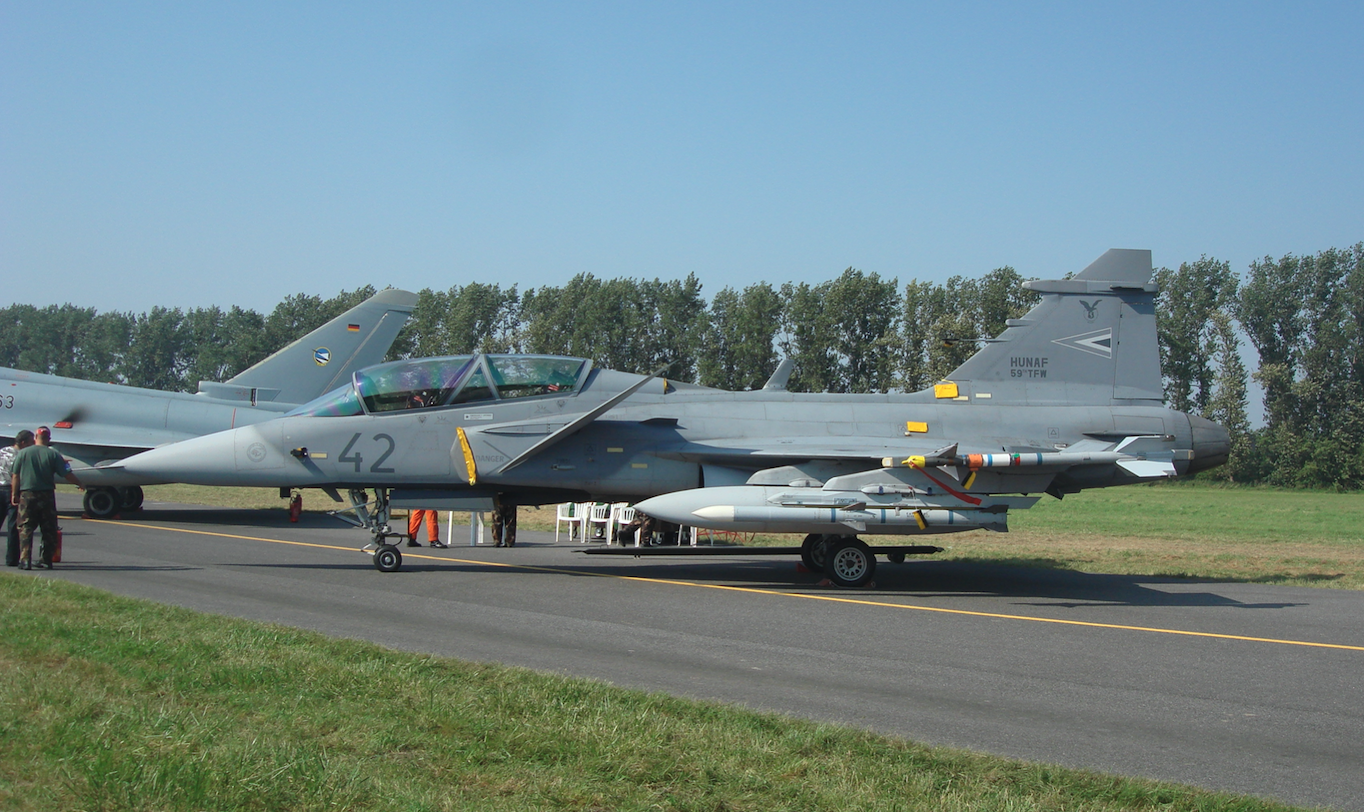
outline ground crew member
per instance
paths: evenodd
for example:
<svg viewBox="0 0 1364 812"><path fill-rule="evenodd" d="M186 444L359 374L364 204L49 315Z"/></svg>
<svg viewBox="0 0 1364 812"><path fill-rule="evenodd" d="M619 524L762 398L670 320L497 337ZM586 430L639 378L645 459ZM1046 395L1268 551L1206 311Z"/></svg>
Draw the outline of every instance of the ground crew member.
<svg viewBox="0 0 1364 812"><path fill-rule="evenodd" d="M0 449L0 524L6 528L6 544L5 565L11 567L17 567L19 560L19 549L17 512L12 504L11 477L14 456L23 446L16 440L14 444Z"/></svg>
<svg viewBox="0 0 1364 812"><path fill-rule="evenodd" d="M42 543L39 566L52 570L52 560L56 546L57 521L55 491L55 478L60 475L84 491L84 486L70 470L66 461L61 454L47 446L29 445L33 440L33 433L23 429L16 435L16 441L26 444L14 457L11 476L11 504L18 508L20 554L18 567L25 570L32 569L32 543L34 530L42 527Z"/></svg>
<svg viewBox="0 0 1364 812"><path fill-rule="evenodd" d="M428 542L431 547L438 548L444 548L448 546L440 541L437 523L437 512L433 510L414 509L409 511L408 532L408 547L419 547L417 536L424 520L426 526Z"/></svg>
<svg viewBox="0 0 1364 812"><path fill-rule="evenodd" d="M517 515L517 509L515 505L508 505L498 504L493 511L492 524L495 547L514 547L516 539Z"/></svg>

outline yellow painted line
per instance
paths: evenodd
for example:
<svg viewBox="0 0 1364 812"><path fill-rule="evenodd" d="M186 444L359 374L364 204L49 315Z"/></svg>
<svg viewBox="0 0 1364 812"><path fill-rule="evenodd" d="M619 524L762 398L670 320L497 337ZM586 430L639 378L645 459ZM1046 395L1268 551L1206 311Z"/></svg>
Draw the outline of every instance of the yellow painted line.
<svg viewBox="0 0 1364 812"><path fill-rule="evenodd" d="M645 583L698 588L854 605L975 617L1173 635L1191 637L1364 652L1364 646L1248 636L1040 617L896 603L827 595L815 595L752 587L742 587L677 580L601 573L524 564L465 559L403 552L403 557L436 561L561 574L584 575ZM164 531L350 552L357 552L356 548L191 529L108 520L82 519L89 522Z"/></svg>

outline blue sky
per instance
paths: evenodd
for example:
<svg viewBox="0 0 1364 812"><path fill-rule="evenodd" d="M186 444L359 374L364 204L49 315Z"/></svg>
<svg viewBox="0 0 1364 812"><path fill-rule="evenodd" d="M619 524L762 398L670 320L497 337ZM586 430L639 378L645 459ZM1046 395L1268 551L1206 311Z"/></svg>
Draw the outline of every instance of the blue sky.
<svg viewBox="0 0 1364 812"><path fill-rule="evenodd" d="M849 266L903 281L980 275L1007 263L1029 277L1077 271L1109 247L1151 248L1158 266L1214 255L1241 271L1254 258L1343 247L1364 239L1364 48L1364 3L953 3L69 3L0 1L0 273L7 300L125 310L235 304L266 311L291 292L332 294L365 284L442 289L472 281L533 286L562 284L577 273L668 279L696 273L708 296L726 286L830 279Z"/></svg>

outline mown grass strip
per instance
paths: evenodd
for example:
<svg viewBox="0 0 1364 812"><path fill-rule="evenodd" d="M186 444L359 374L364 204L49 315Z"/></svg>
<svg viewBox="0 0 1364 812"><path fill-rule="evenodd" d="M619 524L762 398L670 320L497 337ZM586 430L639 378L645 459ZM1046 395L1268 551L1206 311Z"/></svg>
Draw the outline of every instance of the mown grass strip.
<svg viewBox="0 0 1364 812"><path fill-rule="evenodd" d="M434 810L533 809L604 810L1053 810L1283 810L1289 807L1249 798L932 748L858 731L515 669L390 651L374 645L170 608L41 577L2 574L0 578L0 672L0 808L23 810L84 809L244 810L315 809Z"/></svg>

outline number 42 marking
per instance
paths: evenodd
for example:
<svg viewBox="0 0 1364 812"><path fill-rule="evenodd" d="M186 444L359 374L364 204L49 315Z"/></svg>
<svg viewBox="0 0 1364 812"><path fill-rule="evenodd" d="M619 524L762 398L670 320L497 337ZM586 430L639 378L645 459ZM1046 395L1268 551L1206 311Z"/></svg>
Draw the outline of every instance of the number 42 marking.
<svg viewBox="0 0 1364 812"><path fill-rule="evenodd" d="M395 473L395 468L381 466L392 454L396 446L394 439L389 435L381 433L373 436L375 442L386 443L387 447L368 469L370 473ZM360 472L363 458L359 452L351 453L354 447L361 437L361 433L355 433L337 458L340 463L353 463L355 472Z"/></svg>

